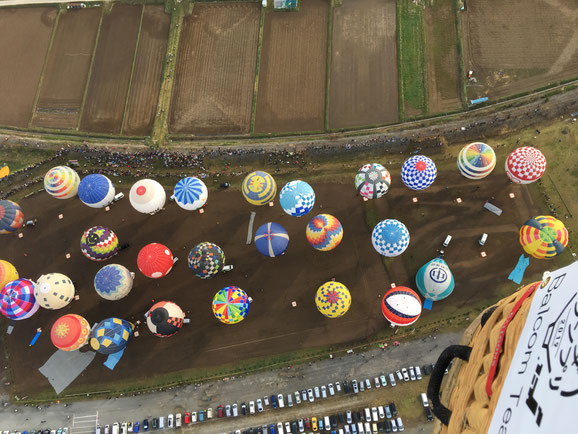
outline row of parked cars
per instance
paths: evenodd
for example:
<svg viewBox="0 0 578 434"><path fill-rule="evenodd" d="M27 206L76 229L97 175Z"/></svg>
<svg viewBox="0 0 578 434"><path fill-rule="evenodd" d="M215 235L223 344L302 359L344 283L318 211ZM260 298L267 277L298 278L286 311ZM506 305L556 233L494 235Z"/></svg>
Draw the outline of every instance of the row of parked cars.
<svg viewBox="0 0 578 434"><path fill-rule="evenodd" d="M2 431L2 434L68 434L68 428L66 427L64 428L59 428L56 430L51 430L47 429L41 430L34 430L19 432L21 431L14 432L6 431Z"/></svg>

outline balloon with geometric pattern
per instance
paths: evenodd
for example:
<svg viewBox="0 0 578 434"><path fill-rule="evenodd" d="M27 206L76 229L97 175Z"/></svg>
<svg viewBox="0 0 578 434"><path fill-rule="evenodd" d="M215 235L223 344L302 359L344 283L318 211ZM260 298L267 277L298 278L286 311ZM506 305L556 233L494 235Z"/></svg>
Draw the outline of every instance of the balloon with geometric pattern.
<svg viewBox="0 0 578 434"><path fill-rule="evenodd" d="M196 210L204 206L208 198L208 191L204 182L196 177L187 177L182 179L175 185L173 194L175 201L179 207L189 211Z"/></svg>
<svg viewBox="0 0 578 434"><path fill-rule="evenodd" d="M80 315L72 314L67 314L57 319L51 329L51 342L59 349L65 351L73 351L78 349L87 344L90 338L91 327L86 319Z"/></svg>
<svg viewBox="0 0 578 434"><path fill-rule="evenodd" d="M255 246L260 253L268 257L275 257L284 254L289 244L289 236L285 228L280 224L269 222L259 227L255 233L254 242Z"/></svg>
<svg viewBox="0 0 578 434"><path fill-rule="evenodd" d="M397 286L387 291L383 297L381 305L383 315L393 326L407 326L413 324L420 317L422 310L422 306L421 301L417 293L413 290L409 288L401 286Z"/></svg>
<svg viewBox="0 0 578 434"><path fill-rule="evenodd" d="M0 234L10 234L18 229L23 226L24 222L24 215L21 207L15 202L8 200L0 200Z"/></svg>
<svg viewBox="0 0 578 434"><path fill-rule="evenodd" d="M77 195L78 189L80 182L80 178L77 172L73 169L67 166L56 166L47 172L44 179L44 190L57 199L66 199L71 198Z"/></svg>
<svg viewBox="0 0 578 434"><path fill-rule="evenodd" d="M315 304L320 313L329 318L339 318L346 314L351 305L351 296L347 287L340 282L332 281L328 281L318 288L315 298Z"/></svg>
<svg viewBox="0 0 578 434"><path fill-rule="evenodd" d="M540 259L550 259L562 253L569 242L568 232L563 223L559 220L551 216L537 216L524 223L520 230L519 235L520 242L524 250L533 257Z"/></svg>
<svg viewBox="0 0 578 434"><path fill-rule="evenodd" d="M545 172L547 164L546 159L541 151L532 147L521 147L510 153L506 160L505 167L506 173L510 180L519 184L528 184L534 182L543 176Z"/></svg>
<svg viewBox="0 0 578 434"><path fill-rule="evenodd" d="M366 198L371 199L379 198L387 193L391 184L391 176L388 170L380 164L376 163L366 164L359 169L355 177L355 185L359 194Z"/></svg>
<svg viewBox="0 0 578 434"><path fill-rule="evenodd" d="M168 301L161 301L154 304L146 314L147 325L150 331L156 336L163 338L171 336L177 333L183 325L185 315L181 308L175 303Z"/></svg>
<svg viewBox="0 0 578 434"><path fill-rule="evenodd" d="M342 225L336 217L328 214L320 214L311 219L306 228L306 237L311 246L320 251L329 251L334 249L341 243L344 233Z"/></svg>
<svg viewBox="0 0 578 434"><path fill-rule="evenodd" d="M37 301L41 307L51 310L61 309L69 304L74 299L75 293L75 288L73 283L70 278L63 274L59 273L50 273L40 276L37 281L34 292Z"/></svg>
<svg viewBox="0 0 578 434"><path fill-rule="evenodd" d="M85 231L82 236L80 242L80 248L85 257L94 261L103 261L108 259L117 254L119 249L119 242L115 233L111 230L105 227L99 226L95 226Z"/></svg>
<svg viewBox="0 0 578 434"><path fill-rule="evenodd" d="M401 171L402 182L409 188L413 190L423 190L432 185L436 178L437 174L437 169L433 160L428 157L421 155L417 155L411 157L404 162Z"/></svg>
<svg viewBox="0 0 578 434"><path fill-rule="evenodd" d="M376 251L380 254L387 257L394 257L399 255L405 251L409 245L410 237L409 232L404 224L394 219L387 219L378 223L373 230L372 235L372 243Z"/></svg>
<svg viewBox="0 0 578 434"><path fill-rule="evenodd" d="M225 256L223 250L216 244L209 242L203 242L196 245L190 252L188 258L188 264L190 268L196 276L202 279L207 279L212 277L219 273L223 268L225 264Z"/></svg>
<svg viewBox="0 0 578 434"><path fill-rule="evenodd" d="M496 164L496 158L494 150L487 144L479 142L474 142L462 148L459 154L457 162L458 167L462 175L467 178L475 180L484 178L492 172Z"/></svg>
<svg viewBox="0 0 578 434"><path fill-rule="evenodd" d="M94 287L99 296L107 300L114 301L122 299L129 294L133 286L133 280L132 273L124 266L117 264L109 264L100 269L96 274L94 280Z"/></svg>
<svg viewBox="0 0 578 434"><path fill-rule="evenodd" d="M283 210L289 215L295 217L299 217L304 215L311 211L315 203L315 193L312 187L306 182L299 180L295 180L287 183L281 190L279 198L280 204Z"/></svg>
<svg viewBox="0 0 578 434"><path fill-rule="evenodd" d="M236 324L243 320L249 311L249 300L247 294L241 289L235 286L228 286L217 292L212 301L212 307L213 313L218 320L225 324Z"/></svg>
<svg viewBox="0 0 578 434"><path fill-rule="evenodd" d="M116 353L125 349L126 346L133 336L134 325L128 321L118 318L112 317L102 321L92 330L90 342L92 348L99 353L107 355Z"/></svg>
<svg viewBox="0 0 578 434"><path fill-rule="evenodd" d="M273 177L269 173L262 171L254 171L246 176L242 185L242 193L246 200L253 205L260 206L265 205L272 201L276 194L276 183Z"/></svg>
<svg viewBox="0 0 578 434"><path fill-rule="evenodd" d="M0 290L9 282L18 279L19 275L15 267L9 262L4 260L0 260Z"/></svg>
<svg viewBox="0 0 578 434"><path fill-rule="evenodd" d="M21 278L7 283L0 292L0 312L6 317L13 320L21 320L29 318L38 311L39 305L34 295L34 290L35 284L30 280Z"/></svg>

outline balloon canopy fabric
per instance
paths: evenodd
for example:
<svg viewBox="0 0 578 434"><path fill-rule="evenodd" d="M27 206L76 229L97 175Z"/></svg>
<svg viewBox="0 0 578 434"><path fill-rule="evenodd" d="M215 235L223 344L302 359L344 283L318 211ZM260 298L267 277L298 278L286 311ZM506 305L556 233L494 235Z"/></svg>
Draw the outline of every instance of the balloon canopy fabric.
<svg viewBox="0 0 578 434"><path fill-rule="evenodd" d="M86 345L89 341L91 328L87 320L82 316L74 314L68 314L59 318L53 325L51 331L51 342L58 348L65 351L74 351Z"/></svg>
<svg viewBox="0 0 578 434"><path fill-rule="evenodd" d="M505 167L506 173L510 180L519 184L527 184L537 181L545 172L547 163L545 157L542 152L535 148L531 147L521 147L510 153L506 160Z"/></svg>
<svg viewBox="0 0 578 434"><path fill-rule="evenodd" d="M229 286L219 290L213 299L212 306L213 313L218 320L225 324L236 324L243 320L249 311L249 302L247 294L241 289L235 286Z"/></svg>
<svg viewBox="0 0 578 434"><path fill-rule="evenodd" d="M29 318L38 311L39 305L34 296L34 284L31 280L25 279L17 279L6 284L0 292L0 312L7 318L15 320L21 320Z"/></svg>
<svg viewBox="0 0 578 434"><path fill-rule="evenodd" d="M433 184L437 175L437 169L435 163L430 158L420 155L411 157L404 162L401 171L402 182L409 188L413 190L422 190L427 188Z"/></svg>
<svg viewBox="0 0 578 434"><path fill-rule="evenodd" d="M446 261L441 258L435 258L422 266L418 271L416 277L416 284L419 291L424 298L434 301L438 301L446 298L451 294L455 287L454 277Z"/></svg>
<svg viewBox="0 0 578 434"><path fill-rule="evenodd" d="M0 179L1 179L8 176L10 174L10 170L9 166L6 165L1 168L0 169Z"/></svg>
<svg viewBox="0 0 578 434"><path fill-rule="evenodd" d="M197 277L204 279L210 278L222 271L225 264L225 256L223 250L216 244L208 242L204 242L195 246L190 252L188 258L188 264L190 268Z"/></svg>
<svg viewBox="0 0 578 434"><path fill-rule="evenodd" d="M463 176L470 179L481 179L489 175L495 167L496 163L496 156L494 150L487 144L479 142L475 142L463 147L458 156L457 164L460 171Z"/></svg>
<svg viewBox="0 0 578 434"><path fill-rule="evenodd" d="M568 232L563 223L559 220L551 216L537 216L525 222L520 231L520 242L525 252L538 259L550 259L562 253L568 243Z"/></svg>
<svg viewBox="0 0 578 434"><path fill-rule="evenodd" d="M281 190L279 198L280 204L283 210L288 214L294 217L299 217L304 215L311 211L315 203L315 193L312 187L306 182L299 180L295 180L287 183Z"/></svg>
<svg viewBox="0 0 578 434"><path fill-rule="evenodd" d="M378 223L375 227L372 233L372 243L376 251L380 254L387 257L394 257L399 255L405 251L409 245L410 237L409 232L404 224L394 219L387 219Z"/></svg>
<svg viewBox="0 0 578 434"><path fill-rule="evenodd" d="M184 313L178 305L169 301L161 301L154 304L146 314L147 324L150 330L154 335L162 338L171 336L177 333L182 327L184 320Z"/></svg>
<svg viewBox="0 0 578 434"><path fill-rule="evenodd" d="M347 287L340 282L332 281L328 281L318 288L315 298L315 304L320 313L329 318L338 318L346 314L351 305L351 296Z"/></svg>
<svg viewBox="0 0 578 434"><path fill-rule="evenodd" d="M409 288L400 286L388 290L383 297L381 306L384 317L392 324L398 326L407 326L415 323L421 314L422 308L421 301L417 293Z"/></svg>
<svg viewBox="0 0 578 434"><path fill-rule="evenodd" d="M137 264L140 271L146 276L152 278L161 278L169 273L173 266L174 260L173 255L169 248L159 243L151 243L142 248L139 253L137 259Z"/></svg>
<svg viewBox="0 0 578 434"><path fill-rule="evenodd" d="M208 191L204 182L196 177L187 177L182 179L175 185L174 192L174 197L177 205L186 210L192 211L203 207L207 201L208 197Z"/></svg>
<svg viewBox="0 0 578 434"><path fill-rule="evenodd" d="M78 195L81 201L88 206L94 208L101 208L107 206L113 201L115 194L115 189L109 178L101 174L91 174L81 179L78 189Z"/></svg>
<svg viewBox="0 0 578 434"><path fill-rule="evenodd" d="M265 205L273 200L275 196L277 187L274 178L266 172L260 171L255 171L246 176L242 185L242 193L246 200L253 205L260 206Z"/></svg>
<svg viewBox="0 0 578 434"><path fill-rule="evenodd" d="M383 165L376 163L371 164L366 164L360 168L355 177L355 185L359 194L369 199L379 198L387 193L391 184L391 176L388 170Z"/></svg>
<svg viewBox="0 0 578 434"><path fill-rule="evenodd" d="M80 182L79 174L73 169L67 166L58 166L49 170L46 174L44 180L44 189L52 196L58 199L67 199L76 196Z"/></svg>
<svg viewBox="0 0 578 434"><path fill-rule="evenodd" d="M24 223L24 215L22 210L20 206L16 203L12 201L6 200L0 200L0 234L8 234L13 232L20 228Z"/></svg>
<svg viewBox="0 0 578 434"><path fill-rule="evenodd" d="M333 249L339 245L343 237L343 228L338 219L331 215L327 214L320 214L310 220L306 228L306 237L309 243L316 249L322 251L328 251Z"/></svg>
<svg viewBox="0 0 578 434"><path fill-rule="evenodd" d="M134 328L133 324L125 320L113 317L101 321L93 330L91 335L90 344L93 349L99 353L107 355L116 353L124 349L132 337Z"/></svg>
<svg viewBox="0 0 578 434"><path fill-rule="evenodd" d="M115 233L111 230L105 227L99 226L95 226L84 232L81 238L80 247L83 254L89 259L96 261L104 261L115 255L118 251L119 247L119 242Z"/></svg>
<svg viewBox="0 0 578 434"><path fill-rule="evenodd" d="M287 249L289 242L289 236L284 227L279 224L269 222L259 227L256 232L254 239L255 246L259 252L265 256L274 257L282 255Z"/></svg>
<svg viewBox="0 0 578 434"><path fill-rule="evenodd" d="M15 267L9 262L4 260L0 260L0 289L4 288L5 285L9 282L18 279L19 275Z"/></svg>
<svg viewBox="0 0 578 434"><path fill-rule="evenodd" d="M94 280L94 287L99 296L105 299L113 301L119 300L128 295L132 289L133 283L133 277L129 270L124 266L117 264L111 264L103 267L96 274Z"/></svg>
<svg viewBox="0 0 578 434"><path fill-rule="evenodd" d="M166 193L161 184L154 180L150 179L144 179L136 182L131 188L129 195L130 202L134 209L142 213L153 213L159 211L164 207L166 200Z"/></svg>
<svg viewBox="0 0 578 434"><path fill-rule="evenodd" d="M50 273L45 275L40 276L36 283L34 294L37 301L41 307L51 310L61 309L69 304L73 299L75 295L75 288L73 282L66 275L59 273Z"/></svg>

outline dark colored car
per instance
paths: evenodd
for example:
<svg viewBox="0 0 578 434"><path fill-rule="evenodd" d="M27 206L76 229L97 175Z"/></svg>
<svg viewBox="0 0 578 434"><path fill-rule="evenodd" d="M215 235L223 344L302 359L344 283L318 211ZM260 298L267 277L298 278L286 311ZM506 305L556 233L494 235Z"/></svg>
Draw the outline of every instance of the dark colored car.
<svg viewBox="0 0 578 434"><path fill-rule="evenodd" d="M394 404L393 402L389 404L392 415L395 419L397 416L397 409L395 403Z"/></svg>
<svg viewBox="0 0 578 434"><path fill-rule="evenodd" d="M269 427L269 434L277 434L276 428L275 424L270 424Z"/></svg>
<svg viewBox="0 0 578 434"><path fill-rule="evenodd" d="M144 419L143 422L142 426L144 431L147 431L149 428L149 424L148 419Z"/></svg>
<svg viewBox="0 0 578 434"><path fill-rule="evenodd" d="M245 402L244 401L241 405L241 411L242 415L246 415L247 411L247 406Z"/></svg>
<svg viewBox="0 0 578 434"><path fill-rule="evenodd" d="M343 389L345 393L349 393L349 385L347 381L348 380L343 380Z"/></svg>
<svg viewBox="0 0 578 434"><path fill-rule="evenodd" d="M344 414L340 413L337 416L338 419L341 424L345 423L345 418Z"/></svg>
<svg viewBox="0 0 578 434"><path fill-rule="evenodd" d="M359 412L353 411L352 414L352 418L354 423L356 424L360 421Z"/></svg>
<svg viewBox="0 0 578 434"><path fill-rule="evenodd" d="M425 411L427 420L429 422L433 421L433 415L431 410L430 407L425 407Z"/></svg>
<svg viewBox="0 0 578 434"><path fill-rule="evenodd" d="M384 432L385 430L385 423L382 421L381 421L377 423L378 428L378 432Z"/></svg>
<svg viewBox="0 0 578 434"><path fill-rule="evenodd" d="M152 421L152 426L153 430L159 429L158 428L158 418L153 418Z"/></svg>
<svg viewBox="0 0 578 434"><path fill-rule="evenodd" d="M276 408L278 407L278 403L276 395L271 395L271 399L270 400L272 408Z"/></svg>
<svg viewBox="0 0 578 434"><path fill-rule="evenodd" d="M333 415L331 416L330 417L330 423L332 428L337 428L338 421L337 416Z"/></svg>
<svg viewBox="0 0 578 434"><path fill-rule="evenodd" d="M310 430L311 428L311 423L309 418L305 418L304 421L305 429Z"/></svg>
<svg viewBox="0 0 578 434"><path fill-rule="evenodd" d="M298 432L297 420L296 422L295 420L291 422L291 428L292 434L298 434L299 430Z"/></svg>
<svg viewBox="0 0 578 434"><path fill-rule="evenodd" d="M385 431L386 433L390 433L392 430L391 424L389 420L386 420L384 421L385 425Z"/></svg>
<svg viewBox="0 0 578 434"><path fill-rule="evenodd" d="M424 365L422 370L423 370L424 375L430 375L432 369L430 365Z"/></svg>

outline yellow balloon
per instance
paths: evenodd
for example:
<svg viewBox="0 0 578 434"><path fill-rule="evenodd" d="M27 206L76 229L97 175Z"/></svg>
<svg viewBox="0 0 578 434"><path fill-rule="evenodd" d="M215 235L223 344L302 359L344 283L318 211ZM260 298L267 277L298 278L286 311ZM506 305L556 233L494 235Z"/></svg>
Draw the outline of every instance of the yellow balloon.
<svg viewBox="0 0 578 434"><path fill-rule="evenodd" d="M0 289L4 288L7 283L19 278L19 275L15 267L10 263L4 260L0 260Z"/></svg>

